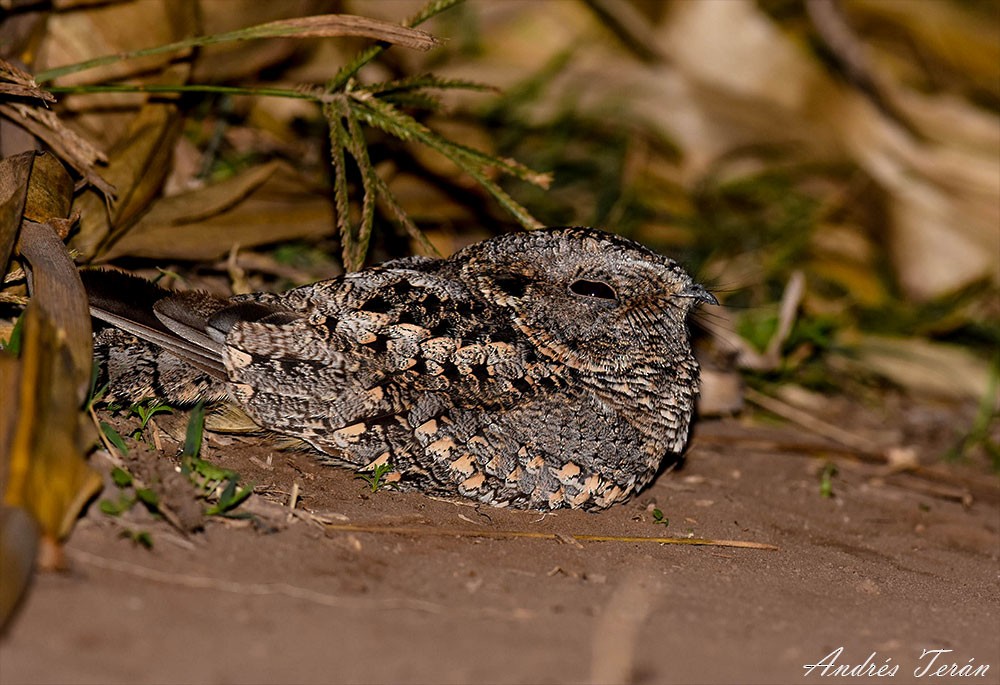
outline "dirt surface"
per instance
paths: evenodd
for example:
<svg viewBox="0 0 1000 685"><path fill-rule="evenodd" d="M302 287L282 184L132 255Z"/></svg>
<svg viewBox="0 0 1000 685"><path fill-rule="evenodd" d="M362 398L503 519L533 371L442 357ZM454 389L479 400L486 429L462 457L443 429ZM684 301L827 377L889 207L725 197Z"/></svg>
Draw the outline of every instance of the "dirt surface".
<svg viewBox="0 0 1000 685"><path fill-rule="evenodd" d="M685 468L663 476L635 500L602 513L563 512L546 514L480 508L382 490L373 493L350 473L316 465L307 454L273 452L240 440L210 449L211 459L239 471L266 494L253 499L283 501L298 482L301 516L291 518L275 504L263 509L265 525L211 520L205 531L185 540L161 524L154 525L151 551L121 537L121 525L92 507L67 544L68 573L39 575L0 647L0 680L4 683L365 683L760 682L942 682L942 676L915 677L934 657L921 651L945 648L934 665L990 666L983 676L961 681L1000 683L1000 509L995 478L978 471L969 476L978 489L909 475L888 475L885 466L838 458L832 498L820 497L818 474L828 455L795 429L756 428L730 420L701 423ZM700 537L771 543L778 551L622 541L576 542L573 535ZM803 671L842 646L835 664L896 668L894 677L821 677L822 668ZM556 538L506 538L503 531L557 534ZM355 532L322 524L378 526L382 532ZM653 521L654 505L669 518L669 526Z"/></svg>

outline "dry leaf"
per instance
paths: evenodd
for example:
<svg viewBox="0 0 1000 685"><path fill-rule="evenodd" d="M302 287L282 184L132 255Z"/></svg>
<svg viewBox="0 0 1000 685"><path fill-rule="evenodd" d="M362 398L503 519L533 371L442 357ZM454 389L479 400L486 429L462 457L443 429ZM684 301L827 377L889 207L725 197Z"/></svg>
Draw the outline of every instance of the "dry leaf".
<svg viewBox="0 0 1000 685"><path fill-rule="evenodd" d="M423 30L405 27L395 23L355 15L327 14L274 21L248 29L248 38L279 37L291 37L298 38L321 37L359 36L400 45L409 48L426 51L440 44L439 40Z"/></svg>
<svg viewBox="0 0 1000 685"><path fill-rule="evenodd" d="M310 189L305 180L284 162L272 161L212 186L162 199L156 203L141 221L99 257L100 262L126 256L160 259L208 260L224 257L236 243L244 248L298 238L328 235L333 231L333 215L329 198Z"/></svg>
<svg viewBox="0 0 1000 685"><path fill-rule="evenodd" d="M535 13L493 6L482 12L483 21L492 21L490 34L484 34L484 57L440 70L445 76L470 76L503 86L525 73L527 60L542 65L573 41L589 40L587 50L576 53L561 72L547 81L544 94L523 110L528 121L549 121L570 102L576 112L600 116L613 112L618 120L675 142L682 151L678 179L688 188L697 187L724 157L748 146L794 146L795 159L828 164L854 163L873 179L885 196L889 217L876 239L889 250L903 289L913 299L931 298L986 277L997 280L1000 273L1000 168L996 163L1000 130L996 113L956 99L953 95L919 93L888 77L894 105L924 133L917 138L877 108L865 94L846 86L830 74L795 35L779 26L754 3L725 0L673 3L656 33L665 61L645 65L623 57L575 21L568 7L558 9L564 26L553 31L555 38L540 45L526 39L524 25L535 19ZM996 84L1000 69L994 60L991 74ZM490 35L503 35L504 45L492 43ZM558 13L554 11L539 20L539 27ZM871 302L879 296L875 288L868 289Z"/></svg>
<svg viewBox="0 0 1000 685"><path fill-rule="evenodd" d="M96 58L171 43L196 34L198 27L197 4L170 0L126 0L70 9L49 13L45 33L34 68L36 74L55 68ZM155 74L177 60L178 53L145 56L128 60L122 60L58 78L57 83L62 86L114 81L141 74ZM88 95L70 98L70 110L81 104L87 109L135 102L134 96L127 94ZM87 128L99 131L101 121L107 117L107 111L96 114L92 124L84 123ZM113 128L107 141L111 142L123 133Z"/></svg>
<svg viewBox="0 0 1000 685"><path fill-rule="evenodd" d="M11 422L10 414L14 414L12 436L8 445L3 445L2 461L6 475L3 497L5 505L23 508L31 514L49 540L56 541L66 536L84 504L101 488L101 478L85 462L79 421L80 407L74 382L74 364L63 341L64 337L38 302L32 302L25 311L19 381L16 400L2 404L6 422Z"/></svg>
<svg viewBox="0 0 1000 685"><path fill-rule="evenodd" d="M74 189L73 180L59 161L51 154L39 153L34 156L29 182L27 198L24 208L24 218L40 223L44 223L53 219L63 219L69 216Z"/></svg>
<svg viewBox="0 0 1000 685"><path fill-rule="evenodd" d="M28 182L35 153L31 151L0 160L0 275L6 274L6 268L14 246L21 221L28 190Z"/></svg>
<svg viewBox="0 0 1000 685"><path fill-rule="evenodd" d="M989 364L965 348L913 338L898 338L869 335L862 338L856 349L856 357L859 364L868 371L877 373L913 393L924 393L952 399L980 399L989 391Z"/></svg>
<svg viewBox="0 0 1000 685"><path fill-rule="evenodd" d="M44 309L46 320L58 330L58 352L67 354L71 366L62 371L59 381L61 388L71 394L71 398L79 407L85 399L89 388L93 361L92 348L92 329L87 296L78 272L54 226L25 220L22 225L18 249L21 255L30 263L29 284L33 305Z"/></svg>
<svg viewBox="0 0 1000 685"><path fill-rule="evenodd" d="M100 252L102 243L114 240L116 235L121 235L138 219L157 195L169 170L170 155L182 127L182 120L177 116L176 107L170 104L157 103L146 105L134 119L128 135L114 147L110 154L110 163L105 175L117 188L117 196L112 204L110 216L106 210L104 198L93 192L87 192L77 198L73 208L81 214L80 231L71 242L71 246L78 250L84 258L91 258Z"/></svg>
<svg viewBox="0 0 1000 685"><path fill-rule="evenodd" d="M97 188L106 195L113 195L114 189L95 168L95 163L105 159L104 153L92 144L85 138L66 126L52 110L37 106L30 106L20 103L0 104L0 114L13 121L47 144L62 159L72 166L91 185Z"/></svg>
<svg viewBox="0 0 1000 685"><path fill-rule="evenodd" d="M323 41L315 45L308 45L289 39L277 39L262 41L221 43L204 47L199 53L199 58L194 65L192 77L195 81L221 83L257 78L262 70L274 65L294 60L303 49L338 49L344 41ZM313 15L329 8L329 4L321 0L283 0L279 3L263 2L256 0L228 0L224 3L201 3L201 31L206 35L225 33L243 27L261 24L285 17ZM330 73L328 61L324 78L328 78Z"/></svg>
<svg viewBox="0 0 1000 685"><path fill-rule="evenodd" d="M961 7L961 3L941 2L922 2L916 12L912 0L851 0L844 5L850 17L858 17L858 23L888 24L895 29L894 33L902 40L920 46L922 60L939 59L960 80L970 80L978 88L991 91L994 97L1000 93L1000 81L996 78L1000 61L1000 43L997 39L996 3L982 3L982 12L971 12ZM989 21L984 14L993 14L993 21Z"/></svg>
<svg viewBox="0 0 1000 685"><path fill-rule="evenodd" d="M733 127L720 139L732 143L741 130L755 129L754 142L796 142L833 161L842 149L886 191L892 223L889 229L890 251L903 287L912 298L927 300L985 277L997 279L1000 269L1000 167L995 163L1000 133L996 115L965 104L959 108L952 97L919 94L890 79L881 79L891 86L892 104L922 128L932 124L928 113L947 106L949 126L938 125L926 132L930 141L917 138L885 114L862 93L840 86L769 20L754 4L739 2L682 3L664 33L666 48L694 89L701 131L718 132L715 122L731 116ZM667 126L679 133L685 150L706 148L683 134L684 116L664 108L676 122ZM717 106L729 102L724 115ZM762 115L771 123L758 126ZM1000 74L994 63L994 79Z"/></svg>

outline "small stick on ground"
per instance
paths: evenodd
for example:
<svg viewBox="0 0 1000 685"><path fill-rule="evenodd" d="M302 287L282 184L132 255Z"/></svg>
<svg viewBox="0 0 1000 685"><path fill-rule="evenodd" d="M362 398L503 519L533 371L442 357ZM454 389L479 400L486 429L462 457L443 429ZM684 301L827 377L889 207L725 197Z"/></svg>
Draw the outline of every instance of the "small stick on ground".
<svg viewBox="0 0 1000 685"><path fill-rule="evenodd" d="M751 541L706 539L702 538L687 538L574 534L567 534L509 530L503 531L490 531L459 529L441 529L410 527L393 527L347 524L328 524L325 529L334 531L421 536L473 537L499 539L522 538L564 541L568 539L577 542L605 542L650 543L677 545L709 546L743 548L776 551L781 548L770 544Z"/></svg>

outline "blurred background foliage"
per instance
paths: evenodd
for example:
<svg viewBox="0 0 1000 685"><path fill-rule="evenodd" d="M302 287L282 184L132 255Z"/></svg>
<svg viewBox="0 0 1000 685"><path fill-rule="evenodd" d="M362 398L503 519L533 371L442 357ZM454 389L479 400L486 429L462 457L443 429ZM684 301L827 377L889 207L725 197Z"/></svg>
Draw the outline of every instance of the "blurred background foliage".
<svg viewBox="0 0 1000 685"><path fill-rule="evenodd" d="M72 210L78 219L66 242L77 263L113 265L222 293L285 288L341 272L346 221L358 226L370 212L374 231L357 256L368 264L415 252L447 254L466 244L523 225L591 225L630 236L687 264L725 303L699 316L707 378L702 413L735 413L744 404L739 377L761 390L790 383L808 393L895 391L972 406L995 431L1000 299L1000 4L983 0L547 0L468 0L420 25L443 42L427 52L395 45L358 70L348 89L432 74L442 82L486 84L485 91L436 87L386 97L401 112L460 145L524 165L519 176L495 167L478 180L437 150L369 125L363 132L370 170L348 160L341 174L352 202L336 211L336 142L330 131L329 99L248 95L236 88L318 94L372 40L363 38L278 38L224 43L131 59L56 77L49 70L93 58L286 19L341 11L399 24L425 6L419 1L136 0L117 2L2 0L1 56L34 76L59 101L51 106L5 94L0 102L3 156L34 146L53 149L79 180ZM13 260L0 297L6 303L4 339L26 296L23 274ZM386 202L362 202L368 171L376 172L412 223L409 231ZM109 85L160 89L166 92L106 92ZM527 210L519 219L498 197ZM31 116L41 122L18 136Z"/></svg>

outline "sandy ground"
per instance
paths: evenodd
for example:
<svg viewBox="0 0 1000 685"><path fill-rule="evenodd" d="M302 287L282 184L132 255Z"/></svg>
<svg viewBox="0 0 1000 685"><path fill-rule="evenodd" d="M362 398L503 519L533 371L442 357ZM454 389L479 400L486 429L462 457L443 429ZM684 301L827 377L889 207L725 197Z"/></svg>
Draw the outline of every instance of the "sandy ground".
<svg viewBox="0 0 1000 685"><path fill-rule="evenodd" d="M69 572L39 575L0 647L0 682L12 683L529 683L608 682L660 683L939 682L950 679L931 675L943 664L989 670L965 682L1000 683L1000 497L995 476L974 472L980 486L971 504L957 501L962 489L906 475L887 475L883 466L839 459L833 499L819 496L820 449L793 429L755 428L727 419L701 423L685 468L663 476L634 501L599 514L521 512L469 507L412 494L370 491L349 473L316 465L306 454L274 452L270 469L257 466L270 454L259 445L237 442L211 450L212 459L236 469L279 501L298 482L302 507L337 525L378 526L382 532L354 532L324 526L314 517L269 516L271 527L214 521L188 541L154 524L152 551L121 538L118 524L92 507L68 543ZM778 551L617 541L576 542L573 534L700 537L771 543ZM838 665L883 667L894 677L821 677L823 669L805 670L839 648ZM504 531L558 534L553 538L505 538ZM670 519L668 527L652 520L654 505ZM915 677L936 658L927 676Z"/></svg>

